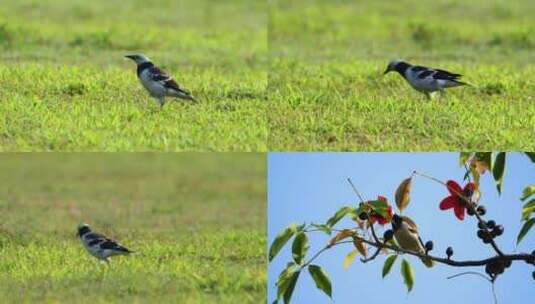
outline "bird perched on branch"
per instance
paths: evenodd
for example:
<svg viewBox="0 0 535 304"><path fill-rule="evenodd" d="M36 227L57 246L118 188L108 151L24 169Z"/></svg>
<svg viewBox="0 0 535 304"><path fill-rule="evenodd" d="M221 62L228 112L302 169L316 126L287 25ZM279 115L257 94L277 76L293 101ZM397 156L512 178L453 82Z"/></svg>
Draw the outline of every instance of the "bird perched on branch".
<svg viewBox="0 0 535 304"><path fill-rule="evenodd" d="M400 216L394 213L391 223L394 234L395 239L401 248L423 254L426 254L425 247L418 233L417 227L415 223L409 218L405 216ZM433 261L429 258L421 258L422 262L428 267L433 267Z"/></svg>
<svg viewBox="0 0 535 304"><path fill-rule="evenodd" d="M161 108L165 105L165 96L175 97L187 100L196 101L191 94L191 93L180 87L171 76L154 65L149 58L141 54L134 54L124 56L136 62L137 66L137 75L142 85L146 88L150 95L158 100Z"/></svg>
<svg viewBox="0 0 535 304"><path fill-rule="evenodd" d="M416 90L425 94L428 99L431 99L431 93L438 91L443 95L446 88L468 85L470 85L459 80L463 75L449 72L445 70L428 68L428 67L414 65L400 60L394 60L389 63L383 75L384 75L392 71L396 71Z"/></svg>
<svg viewBox="0 0 535 304"><path fill-rule="evenodd" d="M78 226L78 230L77 234L86 250L92 255L99 259L104 261L108 263L108 258L112 256L121 255L128 255L134 252L123 246L117 242L101 234L96 233L91 230L88 224L82 223Z"/></svg>

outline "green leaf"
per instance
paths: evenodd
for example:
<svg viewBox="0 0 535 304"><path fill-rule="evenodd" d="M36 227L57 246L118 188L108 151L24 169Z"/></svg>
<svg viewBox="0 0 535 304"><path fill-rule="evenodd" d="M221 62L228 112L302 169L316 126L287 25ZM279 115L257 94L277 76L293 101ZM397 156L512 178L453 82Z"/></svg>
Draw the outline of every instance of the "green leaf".
<svg viewBox="0 0 535 304"><path fill-rule="evenodd" d="M289 263L288 263L286 268L280 273L278 280L276 284L277 286L277 300L281 299L280 298L285 296L289 287L291 286L294 275L299 272L298 269L299 269L295 263L291 262Z"/></svg>
<svg viewBox="0 0 535 304"><path fill-rule="evenodd" d="M522 220L526 220L529 219L531 212L532 214L535 210L535 199L532 199L523 206L522 213Z"/></svg>
<svg viewBox="0 0 535 304"><path fill-rule="evenodd" d="M525 154L529 157L531 161L535 163L535 152L525 152Z"/></svg>
<svg viewBox="0 0 535 304"><path fill-rule="evenodd" d="M493 166L493 175L494 179L496 182L496 186L499 194L501 194L502 183L505 167L505 161L506 153L504 152L499 152L496 157Z"/></svg>
<svg viewBox="0 0 535 304"><path fill-rule="evenodd" d="M385 261L384 265L383 266L382 275L383 279L386 275L388 275L391 270L392 267L396 260L398 255L390 255Z"/></svg>
<svg viewBox="0 0 535 304"><path fill-rule="evenodd" d="M353 208L346 206L347 207L343 207L340 209L327 221L326 225L331 228L345 216L353 210Z"/></svg>
<svg viewBox="0 0 535 304"><path fill-rule="evenodd" d="M355 258L357 255L357 251L358 250L354 249L349 253L348 253L344 259L343 263L343 267L346 271L348 269L353 262Z"/></svg>
<svg viewBox="0 0 535 304"><path fill-rule="evenodd" d="M412 289L414 282L414 278L412 269L410 264L407 260L403 259L402 262L401 269L401 273L405 284L407 287L409 293Z"/></svg>
<svg viewBox="0 0 535 304"><path fill-rule="evenodd" d="M332 231L331 227L327 226L329 225L321 224L310 224L317 229L326 233L326 234L331 235Z"/></svg>
<svg viewBox="0 0 535 304"><path fill-rule="evenodd" d="M532 195L535 194L535 184L531 185L530 185L524 188L522 197L521 198L522 201L526 200L528 198Z"/></svg>
<svg viewBox="0 0 535 304"><path fill-rule="evenodd" d="M529 231L535 223L535 218L533 218L525 222L521 229L517 238L517 246L520 242Z"/></svg>
<svg viewBox="0 0 535 304"><path fill-rule="evenodd" d="M273 261L272 260L279 252L293 235L298 232L298 226L295 224L290 224L290 225L277 235L271 245L269 253L269 261Z"/></svg>
<svg viewBox="0 0 535 304"><path fill-rule="evenodd" d="M315 265L312 265L308 266L309 273L310 273L315 283L317 288L321 290L330 297L332 298L332 288L330 280L328 276L325 272L320 266Z"/></svg>
<svg viewBox="0 0 535 304"><path fill-rule="evenodd" d="M291 298L297 282L298 278L300 274L300 271L295 271L291 276L288 281L289 281L286 289L283 295L283 299L285 304L291 303L290 302Z"/></svg>
<svg viewBox="0 0 535 304"><path fill-rule="evenodd" d="M387 212L388 208L388 204L386 201L380 200L375 200L373 201L369 201L368 204L374 212L381 216L382 217L386 218L388 217Z"/></svg>
<svg viewBox="0 0 535 304"><path fill-rule="evenodd" d="M294 260L298 265L302 264L306 255L307 251L309 248L307 235L303 232L299 232L296 236L293 242L292 247L292 255Z"/></svg>

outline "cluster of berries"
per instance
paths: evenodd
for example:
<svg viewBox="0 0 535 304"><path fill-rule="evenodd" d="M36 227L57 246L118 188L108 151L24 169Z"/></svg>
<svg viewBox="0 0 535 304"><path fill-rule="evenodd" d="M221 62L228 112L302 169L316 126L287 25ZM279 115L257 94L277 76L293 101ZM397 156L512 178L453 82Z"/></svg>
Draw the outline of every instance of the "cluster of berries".
<svg viewBox="0 0 535 304"><path fill-rule="evenodd" d="M490 220L486 222L481 220L478 224L479 231L478 229L477 234L478 238L482 239L485 244L487 244L491 242L495 237L500 236L504 233L504 227L501 225L496 225L495 221L494 220Z"/></svg>
<svg viewBox="0 0 535 304"><path fill-rule="evenodd" d="M473 208L467 208L467 213L469 216L473 216L475 213L476 211L480 216L484 216L486 214L486 210L485 206L481 205L479 205L475 210L475 212Z"/></svg>

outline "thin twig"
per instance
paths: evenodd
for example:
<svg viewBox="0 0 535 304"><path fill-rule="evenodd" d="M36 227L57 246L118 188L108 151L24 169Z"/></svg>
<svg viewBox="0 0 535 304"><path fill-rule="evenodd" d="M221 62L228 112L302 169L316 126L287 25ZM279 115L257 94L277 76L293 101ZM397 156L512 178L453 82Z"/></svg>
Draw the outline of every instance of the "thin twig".
<svg viewBox="0 0 535 304"><path fill-rule="evenodd" d="M451 276L447 277L447 279L452 279L461 276L465 275L469 275L470 274L479 276L492 283L492 280L490 279L485 275L481 273L477 272L467 271L469 272L464 272Z"/></svg>
<svg viewBox="0 0 535 304"><path fill-rule="evenodd" d="M361 203L364 203L364 199L363 198L353 183L349 177L348 176L347 180L356 194L359 198Z"/></svg>
<svg viewBox="0 0 535 304"><path fill-rule="evenodd" d="M378 256L382 249L382 248L377 247L376 250L373 255L368 258L361 258L361 262L364 263L366 263L373 260Z"/></svg>

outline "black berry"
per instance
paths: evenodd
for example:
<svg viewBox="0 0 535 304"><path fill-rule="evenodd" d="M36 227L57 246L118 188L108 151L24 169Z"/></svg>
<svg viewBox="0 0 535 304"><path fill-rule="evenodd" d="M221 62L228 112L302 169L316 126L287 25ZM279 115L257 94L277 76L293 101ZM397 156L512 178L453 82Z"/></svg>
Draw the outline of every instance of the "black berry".
<svg viewBox="0 0 535 304"><path fill-rule="evenodd" d="M535 280L535 270L532 274L533 279Z"/></svg>
<svg viewBox="0 0 535 304"><path fill-rule="evenodd" d="M496 222L494 220L489 220L486 224L488 225L486 226L490 229L492 229L496 226Z"/></svg>
<svg viewBox="0 0 535 304"><path fill-rule="evenodd" d="M446 249L446 254L448 258L449 260L450 258L453 254L453 250L451 246Z"/></svg>
<svg viewBox="0 0 535 304"><path fill-rule="evenodd" d="M481 221L479 222L478 223L478 228L480 229L484 229L488 226L484 223L486 222Z"/></svg>
<svg viewBox="0 0 535 304"><path fill-rule="evenodd" d="M432 250L433 250L433 242L431 241L429 241L425 243L425 248L427 253L428 252Z"/></svg>
<svg viewBox="0 0 535 304"><path fill-rule="evenodd" d="M477 234L478 238L483 239L485 235L485 231L481 229L477 231Z"/></svg>
<svg viewBox="0 0 535 304"><path fill-rule="evenodd" d="M494 227L493 232L494 234L498 236L502 235L504 231L504 227L502 225L498 225Z"/></svg>
<svg viewBox="0 0 535 304"><path fill-rule="evenodd" d="M477 207L477 210L478 214L482 216L486 214L486 208L482 205L481 205Z"/></svg>
<svg viewBox="0 0 535 304"><path fill-rule="evenodd" d="M386 242L392 239L393 238L393 234L394 234L392 230L390 229L385 231L383 237L385 242Z"/></svg>
<svg viewBox="0 0 535 304"><path fill-rule="evenodd" d="M492 238L491 236L486 235L483 239L483 243L487 244L491 242Z"/></svg>
<svg viewBox="0 0 535 304"><path fill-rule="evenodd" d="M473 216L475 213L473 208L467 208L467 213L469 216Z"/></svg>
<svg viewBox="0 0 535 304"><path fill-rule="evenodd" d="M365 212L363 212L359 214L359 219L364 221L365 220L369 219L368 218L368 214Z"/></svg>

